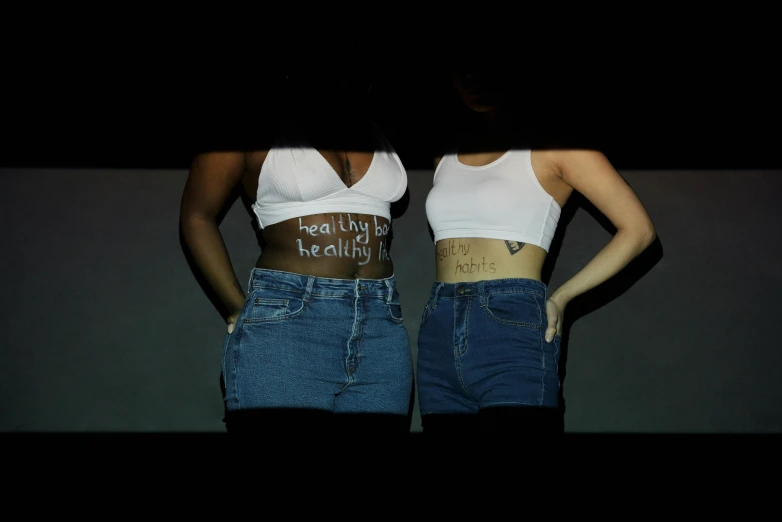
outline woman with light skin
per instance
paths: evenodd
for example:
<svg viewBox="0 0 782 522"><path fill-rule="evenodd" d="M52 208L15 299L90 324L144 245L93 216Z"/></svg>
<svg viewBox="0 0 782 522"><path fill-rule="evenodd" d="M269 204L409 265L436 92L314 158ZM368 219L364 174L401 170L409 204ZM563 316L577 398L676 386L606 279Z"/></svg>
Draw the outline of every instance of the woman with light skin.
<svg viewBox="0 0 782 522"><path fill-rule="evenodd" d="M433 435L472 432L502 434L559 433L559 380L558 372L563 323L568 303L616 275L656 239L655 227L641 202L602 151L582 148L548 148L533 145L521 128L530 126L518 121L524 111L507 111L507 86L491 68L475 62L450 71L449 80L465 111L462 123L447 148L435 158L433 186L426 200L427 217L433 233L436 276L422 317L418 340L417 383L423 433ZM542 282L542 270L564 205L575 191L581 194L616 226L616 234L580 271L553 290Z"/></svg>

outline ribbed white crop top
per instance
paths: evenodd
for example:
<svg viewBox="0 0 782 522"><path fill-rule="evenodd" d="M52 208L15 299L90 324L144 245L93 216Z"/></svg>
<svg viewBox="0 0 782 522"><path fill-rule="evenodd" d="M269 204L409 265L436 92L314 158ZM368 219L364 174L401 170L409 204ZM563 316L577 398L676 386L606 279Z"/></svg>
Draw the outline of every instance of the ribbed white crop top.
<svg viewBox="0 0 782 522"><path fill-rule="evenodd" d="M489 238L522 242L536 245L548 251L561 214L561 207L541 186L532 168L530 150L510 150L492 163L482 166L471 166L461 163L454 152L444 155L434 173L433 185L427 197L425 207L428 220L434 234L434 241L456 237Z"/></svg>
<svg viewBox="0 0 782 522"><path fill-rule="evenodd" d="M399 157L379 130L375 128L382 146L374 154L370 167L364 176L350 188L346 186L339 175L319 152L303 140L292 139L280 140L270 149L260 171L256 199L252 206L260 228L297 217L321 213L356 213L381 216L391 220L390 204L400 199L408 188L406 171Z"/></svg>

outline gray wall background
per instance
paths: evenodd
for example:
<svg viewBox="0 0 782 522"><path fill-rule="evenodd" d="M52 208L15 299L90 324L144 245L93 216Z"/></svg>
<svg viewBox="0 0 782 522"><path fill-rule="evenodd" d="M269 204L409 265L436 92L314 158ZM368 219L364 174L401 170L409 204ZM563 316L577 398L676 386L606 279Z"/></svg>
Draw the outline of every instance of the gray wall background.
<svg viewBox="0 0 782 522"><path fill-rule="evenodd" d="M187 265L178 237L178 210L187 170L35 169L0 169L3 189L0 193L0 279L4 295L0 317L0 428L4 431L222 432L222 405L218 383L224 324ZM657 227L659 241L617 278L573 303L566 309L565 428L568 433L782 433L782 358L776 338L782 280L779 270L782 178L781 171L621 171L644 202ZM409 207L395 222L392 250L406 322L416 356L417 327L434 273L431 244L423 204L432 180L431 170L411 170ZM611 228L578 197L566 207L549 263L551 287L556 287L583 266L610 238ZM244 285L259 252L248 211L237 201L220 224L236 270ZM411 431L420 432L420 417L416 408Z"/></svg>

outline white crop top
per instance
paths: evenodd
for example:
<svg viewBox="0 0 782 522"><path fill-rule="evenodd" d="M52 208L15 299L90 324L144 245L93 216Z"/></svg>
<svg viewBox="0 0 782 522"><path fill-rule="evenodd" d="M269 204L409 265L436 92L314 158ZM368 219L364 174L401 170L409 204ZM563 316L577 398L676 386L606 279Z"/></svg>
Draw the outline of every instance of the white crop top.
<svg viewBox="0 0 782 522"><path fill-rule="evenodd" d="M444 155L435 170L432 187L427 197L425 207L428 220L434 234L434 241L456 237L487 238L523 242L539 246L548 252L553 237L561 214L561 207L541 186L532 168L530 150L510 150L496 160L484 166L470 166L459 162L454 152Z"/></svg>
<svg viewBox="0 0 782 522"><path fill-rule="evenodd" d="M379 130L374 128L383 147L375 151L370 167L364 176L350 187L346 186L339 175L319 152L304 141L295 139L279 140L269 151L260 170L256 200L252 206L260 228L297 217L321 213L356 213L381 216L391 220L390 203L400 200L407 188L407 178L406 171L399 157Z"/></svg>

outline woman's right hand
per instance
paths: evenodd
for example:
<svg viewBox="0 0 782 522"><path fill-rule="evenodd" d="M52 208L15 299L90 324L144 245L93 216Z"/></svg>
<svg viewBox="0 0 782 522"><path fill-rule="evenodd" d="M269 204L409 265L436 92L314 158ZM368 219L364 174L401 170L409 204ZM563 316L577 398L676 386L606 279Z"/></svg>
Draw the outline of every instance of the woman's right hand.
<svg viewBox="0 0 782 522"><path fill-rule="evenodd" d="M228 316L226 320L227 324L227 328L228 334L231 334L233 331L237 320L240 313L240 311L238 311Z"/></svg>

